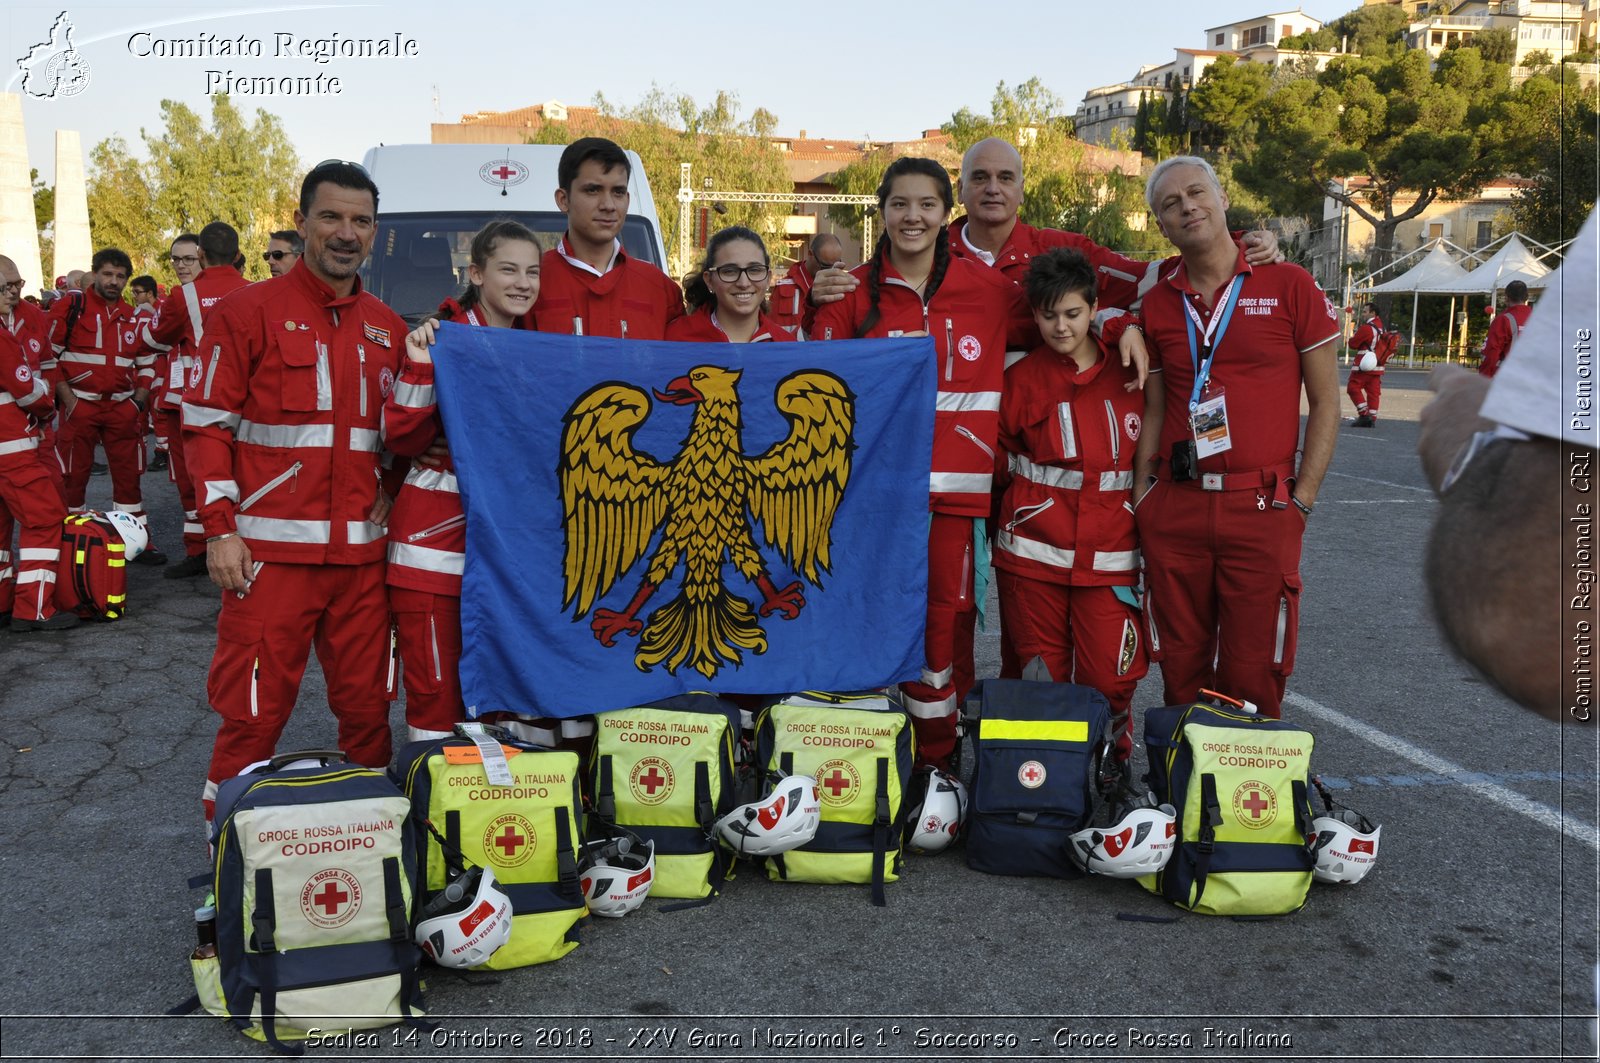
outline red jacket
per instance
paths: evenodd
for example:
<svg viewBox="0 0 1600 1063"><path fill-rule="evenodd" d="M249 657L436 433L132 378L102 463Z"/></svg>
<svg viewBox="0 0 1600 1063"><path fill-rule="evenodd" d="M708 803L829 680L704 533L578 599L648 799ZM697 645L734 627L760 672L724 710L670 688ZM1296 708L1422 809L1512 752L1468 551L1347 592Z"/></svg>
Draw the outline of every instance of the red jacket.
<svg viewBox="0 0 1600 1063"><path fill-rule="evenodd" d="M670 341L695 342L731 342L717 320L715 312L708 303L692 314L676 319L669 324L665 338ZM775 342L796 341L798 337L777 322L773 316L763 313L760 317L758 330L749 342Z"/></svg>
<svg viewBox="0 0 1600 1063"><path fill-rule="evenodd" d="M1080 585L1131 585L1137 582L1140 560L1131 502L1133 452L1142 429L1143 394L1124 387L1136 374L1120 364L1115 349L1101 344L1101 359L1086 371L1042 345L1006 370L1000 415L998 480L1004 490L993 558L996 567L1044 582Z"/></svg>
<svg viewBox="0 0 1600 1063"><path fill-rule="evenodd" d="M769 299L772 320L778 325L792 334L803 326L807 317L811 316L807 300L815 279L805 268L804 262L797 262L789 268L785 277L774 284Z"/></svg>
<svg viewBox="0 0 1600 1063"><path fill-rule="evenodd" d="M1022 283L1034 257L1053 248L1068 247L1083 253L1095 269L1098 280L1097 293L1100 309L1119 308L1134 308L1159 277L1162 263L1138 261L1103 247L1086 236L1054 229L1038 228L1018 221L1005 245L995 256L994 267L1015 283ZM979 265L986 265L967 242L964 231L969 219L962 217L950 226L950 247L952 255L967 259Z"/></svg>
<svg viewBox="0 0 1600 1063"><path fill-rule="evenodd" d="M1486 338L1479 370L1480 374L1489 377L1494 376L1510 349L1531 315L1532 308L1525 304L1509 306L1491 322Z"/></svg>
<svg viewBox="0 0 1600 1063"><path fill-rule="evenodd" d="M351 294L339 298L300 261L286 275L246 286L226 299L207 322L200 383L191 383L183 404L184 454L199 497L201 521L208 537L237 530L257 560L312 564L361 564L383 560L384 528L366 521L380 486L380 416L402 358L407 326L400 317L357 284Z"/></svg>
<svg viewBox="0 0 1600 1063"><path fill-rule="evenodd" d="M1381 320L1375 315L1371 320L1363 323L1352 335L1350 343L1352 350L1359 352L1363 352L1374 349L1383 327Z"/></svg>
<svg viewBox="0 0 1600 1063"><path fill-rule="evenodd" d="M137 387L148 387L154 380L154 357L152 353L136 354L136 337L129 337L132 309L121 300L109 305L92 286L86 289L69 291L53 303L48 316L49 341L56 355L61 376L79 398L85 400L120 401L130 398ZM70 336L65 335L67 320L74 306L82 306Z"/></svg>
<svg viewBox="0 0 1600 1063"><path fill-rule="evenodd" d="M542 257L539 295L531 314L537 331L631 339L663 340L668 323L684 314L682 292L677 284L657 267L627 256L618 244L612 265L603 276L569 255L564 239Z"/></svg>
<svg viewBox="0 0 1600 1063"><path fill-rule="evenodd" d="M1022 346L1038 335L1021 288L997 272L952 255L943 280L928 305L887 260L884 264L879 307L881 317L867 337L885 337L924 329L932 339L936 355L938 393L930 481L930 508L935 512L974 516L989 515L1005 354L1008 342ZM870 311L869 261L851 271L861 283L843 299L818 308L810 335L815 339L850 339Z"/></svg>
<svg viewBox="0 0 1600 1063"><path fill-rule="evenodd" d="M32 368L23 345L11 331L0 327L0 465L36 465L35 453L42 437L39 424L49 419L54 412L49 387L44 377ZM9 540L3 545L9 549Z"/></svg>
<svg viewBox="0 0 1600 1063"><path fill-rule="evenodd" d="M465 547L465 518L452 461L447 455L441 467L414 466L408 471L389 518L387 585L454 597L460 597ZM404 359L396 385L384 404L383 435L385 446L398 456L410 458L423 454L444 431L436 401L433 364ZM465 310L453 299L446 299L439 309L439 319L474 326L485 324L475 310Z"/></svg>
<svg viewBox="0 0 1600 1063"><path fill-rule="evenodd" d="M9 325L9 329L23 347L31 370L43 376L53 396L55 384L60 380L57 358L48 338L49 324L45 313L31 303L20 300L13 310Z"/></svg>
<svg viewBox="0 0 1600 1063"><path fill-rule="evenodd" d="M230 265L208 266L191 282L172 288L160 304L153 318L147 321L141 331L142 342L153 350L164 353L166 360L162 404L176 409L181 407L184 391L196 365L196 352L203 337L205 324L214 308L224 296L251 283Z"/></svg>

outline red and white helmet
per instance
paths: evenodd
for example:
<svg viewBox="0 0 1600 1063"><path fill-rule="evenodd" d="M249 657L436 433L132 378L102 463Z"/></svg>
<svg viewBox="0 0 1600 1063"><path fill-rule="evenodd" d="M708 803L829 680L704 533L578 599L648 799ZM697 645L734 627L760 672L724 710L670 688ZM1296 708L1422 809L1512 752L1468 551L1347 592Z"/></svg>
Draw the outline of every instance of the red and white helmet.
<svg viewBox="0 0 1600 1063"><path fill-rule="evenodd" d="M778 855L806 844L815 838L821 819L821 806L816 779L810 775L796 775L779 777L763 800L739 806L717 820L713 832L739 856L763 857Z"/></svg>
<svg viewBox="0 0 1600 1063"><path fill-rule="evenodd" d="M497 885L492 869L485 867L471 867L452 879L424 909L416 927L415 942L438 965L454 968L467 968L482 965L511 938L513 910L510 899Z"/></svg>
<svg viewBox="0 0 1600 1063"><path fill-rule="evenodd" d="M910 831L908 845L915 851L923 853L936 853L944 850L958 837L965 823L968 804L968 793L960 779L942 770L932 768L927 772L921 799L915 803L907 819Z"/></svg>
<svg viewBox="0 0 1600 1063"><path fill-rule="evenodd" d="M1174 851L1176 840L1176 811L1171 805L1154 806L1147 795L1143 802L1135 806L1111 827L1090 827L1072 834L1069 839L1069 855L1077 865L1087 873L1119 878L1134 878L1154 873L1164 868Z"/></svg>
<svg viewBox="0 0 1600 1063"><path fill-rule="evenodd" d="M653 885L655 847L653 841L643 842L631 834L618 837L597 839L586 844L580 854L579 863L580 885L591 913L608 918L619 918L641 907Z"/></svg>
<svg viewBox="0 0 1600 1063"><path fill-rule="evenodd" d="M1359 813L1343 808L1329 811L1313 819L1310 846L1316 861L1314 875L1315 881L1342 884L1356 884L1372 869L1377 857L1381 828Z"/></svg>
<svg viewBox="0 0 1600 1063"><path fill-rule="evenodd" d="M132 561L142 553L148 545L148 532L143 523L133 514L118 510L104 512L104 517L111 523L122 539L125 547L124 556L126 561Z"/></svg>

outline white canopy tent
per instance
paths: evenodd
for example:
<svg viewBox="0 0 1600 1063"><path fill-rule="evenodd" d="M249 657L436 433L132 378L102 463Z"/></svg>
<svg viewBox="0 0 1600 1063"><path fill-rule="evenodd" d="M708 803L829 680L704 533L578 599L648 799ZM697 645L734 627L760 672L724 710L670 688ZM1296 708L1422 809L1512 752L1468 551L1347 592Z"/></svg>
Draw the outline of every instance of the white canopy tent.
<svg viewBox="0 0 1600 1063"><path fill-rule="evenodd" d="M1460 265L1447 249L1446 241L1438 241L1416 264L1402 274L1378 285L1357 289L1357 294L1363 302L1376 295L1413 293L1413 312L1411 316L1411 332L1407 352L1407 365L1411 364L1414 358L1417 312L1421 294L1452 294L1456 289L1452 286L1470 279L1471 274Z"/></svg>
<svg viewBox="0 0 1600 1063"><path fill-rule="evenodd" d="M1452 294L1490 294L1503 289L1513 281L1521 280L1531 288L1544 287L1551 270L1513 233L1494 255L1449 284L1444 290Z"/></svg>

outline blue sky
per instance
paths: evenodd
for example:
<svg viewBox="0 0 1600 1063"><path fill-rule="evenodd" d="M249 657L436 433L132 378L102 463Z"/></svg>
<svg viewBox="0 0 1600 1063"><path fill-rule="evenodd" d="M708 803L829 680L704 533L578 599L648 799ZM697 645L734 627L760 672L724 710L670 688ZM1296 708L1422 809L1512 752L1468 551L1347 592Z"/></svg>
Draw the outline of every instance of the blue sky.
<svg viewBox="0 0 1600 1063"><path fill-rule="evenodd" d="M737 93L744 115L760 105L778 115L780 134L840 137L906 138L936 126L964 105L985 112L997 81L1015 84L1037 75L1073 110L1086 88L1126 79L1143 63L1166 61L1174 47L1202 47L1205 28L1289 8L1247 0L1145 0L1129 6L1031 2L817 5L794 3L614 3L609 5L497 2L332 4L214 3L204 6L71 4L74 42L89 67L89 84L75 96L23 100L31 166L52 175L55 129L78 129L86 151L106 136L120 134L137 147L139 129L159 127L159 101L170 97L207 113L208 69L244 76L337 77L340 94L234 98L247 109L262 107L281 117L302 161L360 157L374 143L427 142L431 121L455 121L463 112L509 109L551 99L587 105L598 90L615 103L632 103L656 84L706 102L721 88ZM64 4L8 0L3 16L4 91L22 91L17 61L48 36ZM312 39L400 37L416 41L415 58L275 58L280 34ZM262 57L168 57L152 54L155 40L193 40L203 34L260 43ZM713 25L736 15L744 21L743 41L709 53L701 38L734 39ZM1357 5L1357 0L1306 0L1304 11L1327 20Z"/></svg>

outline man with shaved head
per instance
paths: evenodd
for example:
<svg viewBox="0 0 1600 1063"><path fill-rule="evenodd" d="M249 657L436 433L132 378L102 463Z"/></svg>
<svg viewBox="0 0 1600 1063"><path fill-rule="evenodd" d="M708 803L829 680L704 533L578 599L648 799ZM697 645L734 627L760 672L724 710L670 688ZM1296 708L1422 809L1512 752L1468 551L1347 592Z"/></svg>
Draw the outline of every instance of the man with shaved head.
<svg viewBox="0 0 1600 1063"><path fill-rule="evenodd" d="M816 234L810 241L804 258L790 267L785 278L774 284L770 298L772 317L786 330L793 333L803 324L807 300L817 275L824 270L840 265L843 258L843 246L837 235L830 232Z"/></svg>
<svg viewBox="0 0 1600 1063"><path fill-rule="evenodd" d="M31 370L43 378L53 394L60 377L55 353L48 341L48 327L45 313L36 305L19 298L26 284L13 260L0 255L0 282L10 293L14 305L0 316L0 323L17 338L25 353ZM56 452L56 433L52 421L40 424L41 442L35 453L65 503L66 495L61 465Z"/></svg>

